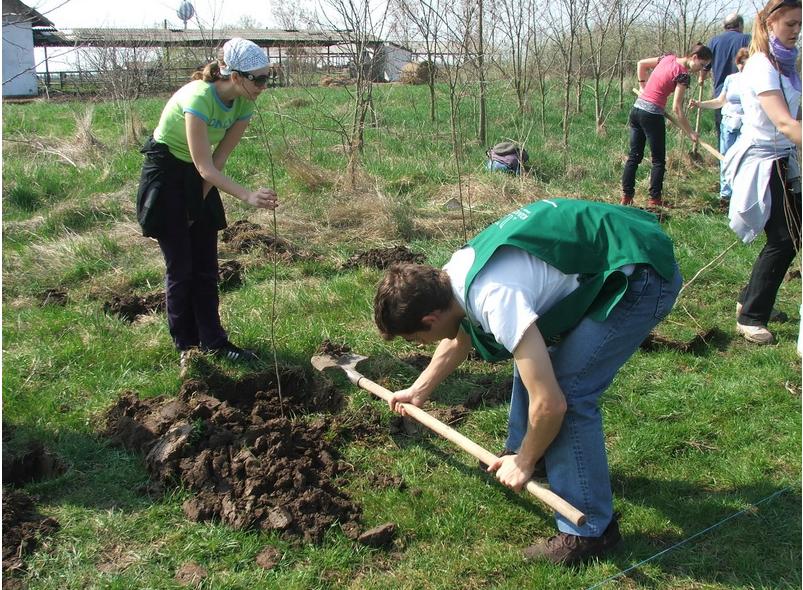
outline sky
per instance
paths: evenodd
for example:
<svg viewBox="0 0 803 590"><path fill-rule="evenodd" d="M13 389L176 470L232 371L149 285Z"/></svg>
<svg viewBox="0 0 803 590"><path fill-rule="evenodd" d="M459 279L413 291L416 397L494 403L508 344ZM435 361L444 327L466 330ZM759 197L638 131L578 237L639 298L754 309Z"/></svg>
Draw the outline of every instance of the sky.
<svg viewBox="0 0 803 590"><path fill-rule="evenodd" d="M182 0L27 0L26 4L37 10L52 22L60 29L88 27L126 27L137 28L141 27L162 26L166 18L170 27L178 28L184 25L176 13ZM277 26L271 12L272 4L271 0L195 0L191 2L195 8L197 17L203 27L230 25L236 24L243 16L249 17L265 28ZM187 25L192 28L199 28L194 17Z"/></svg>

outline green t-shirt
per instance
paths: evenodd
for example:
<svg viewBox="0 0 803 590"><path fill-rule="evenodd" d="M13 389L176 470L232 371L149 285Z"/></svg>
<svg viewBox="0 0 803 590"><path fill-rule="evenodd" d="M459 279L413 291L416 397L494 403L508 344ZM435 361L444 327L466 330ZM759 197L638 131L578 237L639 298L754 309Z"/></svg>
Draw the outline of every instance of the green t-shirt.
<svg viewBox="0 0 803 590"><path fill-rule="evenodd" d="M170 98L162 112L159 123L153 135L156 141L167 145L172 155L185 162L192 162L187 141L185 123L185 113L190 113L204 120L207 124L208 136L212 150L221 141L228 129L238 121L250 119L254 111L254 101L238 96L229 107L221 100L214 84L200 80L195 80L182 87Z"/></svg>

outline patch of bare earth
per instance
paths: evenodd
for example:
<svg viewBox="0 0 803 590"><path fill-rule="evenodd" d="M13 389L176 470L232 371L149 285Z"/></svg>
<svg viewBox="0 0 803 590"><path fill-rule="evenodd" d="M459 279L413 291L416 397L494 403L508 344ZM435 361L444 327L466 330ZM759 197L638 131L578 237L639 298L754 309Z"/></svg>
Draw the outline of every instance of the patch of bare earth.
<svg viewBox="0 0 803 590"><path fill-rule="evenodd" d="M286 372L281 378L282 392L280 397L273 373L255 374L238 381L219 376L185 382L176 398L162 396L144 400L129 391L107 412L105 434L114 441L144 454L146 466L152 479L170 485L180 484L194 493L182 506L186 515L192 521L218 520L235 529L254 529L279 532L286 538L318 543L335 523L350 537L356 539L360 533L360 507L341 489L346 483L345 477L353 468L341 459L337 444L349 438L347 431L360 428L357 420L346 427L333 416L319 414L338 410L343 400L327 387L315 389L299 372Z"/></svg>
<svg viewBox="0 0 803 590"><path fill-rule="evenodd" d="M412 252L404 246L394 246L394 247L370 249L364 252L358 253L349 258L341 267L345 270L352 269L358 267L369 267L382 270L387 268L396 263L413 263L420 264L424 262L425 258L423 254Z"/></svg>

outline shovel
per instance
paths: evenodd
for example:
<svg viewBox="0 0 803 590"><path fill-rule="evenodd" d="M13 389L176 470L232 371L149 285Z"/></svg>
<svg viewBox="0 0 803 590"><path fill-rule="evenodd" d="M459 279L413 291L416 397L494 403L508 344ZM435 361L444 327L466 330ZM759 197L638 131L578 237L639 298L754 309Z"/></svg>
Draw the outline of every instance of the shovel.
<svg viewBox="0 0 803 590"><path fill-rule="evenodd" d="M436 433L450 441L482 462L489 465L495 462L498 457L418 407L407 403L403 403L406 414ZM391 391L368 379L358 372L355 366L367 357L349 353L336 357L325 354L312 357L311 362L317 370L322 371L327 368L336 367L342 369L352 383L386 401L390 400L393 394ZM577 526L583 525L587 519L584 514L553 492L531 480L523 487L542 502Z"/></svg>

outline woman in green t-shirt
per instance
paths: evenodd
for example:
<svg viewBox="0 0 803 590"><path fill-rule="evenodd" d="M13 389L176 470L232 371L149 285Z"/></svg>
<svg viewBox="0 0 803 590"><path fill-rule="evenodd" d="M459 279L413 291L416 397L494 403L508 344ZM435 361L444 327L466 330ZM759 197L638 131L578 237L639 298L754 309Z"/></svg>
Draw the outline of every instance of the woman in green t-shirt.
<svg viewBox="0 0 803 590"><path fill-rule="evenodd" d="M153 135L141 150L145 155L137 201L138 218L144 235L158 239L166 264L166 299L169 330L181 357L182 370L186 369L189 349L199 348L236 361L257 359L255 353L238 347L230 342L219 318L217 232L226 225L219 189L255 207L273 209L277 206L277 196L273 188L248 189L223 173L226 161L243 136L254 110L254 102L266 87L270 71L269 61L264 51L251 41L235 37L224 44L217 59L195 74L192 81L178 90L167 102Z"/></svg>

